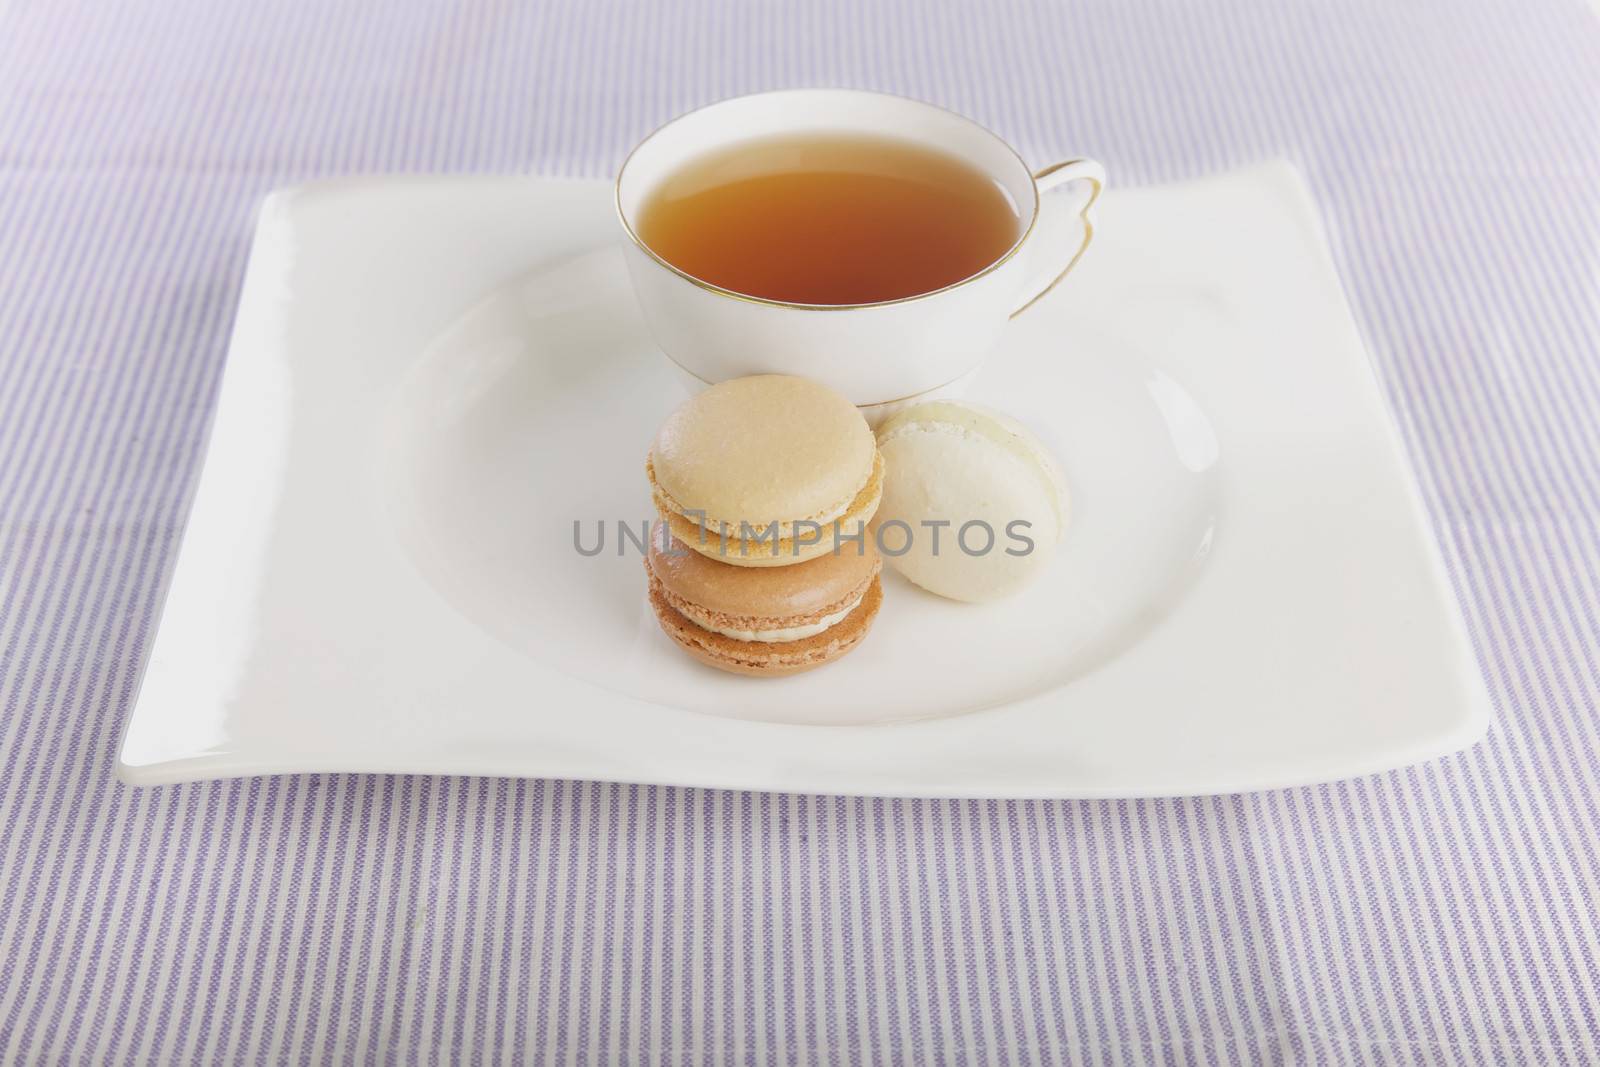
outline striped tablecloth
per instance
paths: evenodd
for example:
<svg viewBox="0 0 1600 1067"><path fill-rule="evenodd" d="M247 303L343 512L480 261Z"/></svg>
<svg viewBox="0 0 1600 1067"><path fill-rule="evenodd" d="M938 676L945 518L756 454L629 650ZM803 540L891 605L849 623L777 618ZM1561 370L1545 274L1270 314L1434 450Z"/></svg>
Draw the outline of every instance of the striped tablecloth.
<svg viewBox="0 0 1600 1067"><path fill-rule="evenodd" d="M1578 0L927 2L285 2L274 0L9 0L0 18L0 1060L19 1063L535 1062L564 1063L1600 1063L1600 938L1600 191L1600 20ZM1283 154L1299 162L1319 199L1349 294L1419 477L1498 709L1490 739L1460 756L1377 778L1275 793L1130 803L894 802L532 781L320 776L131 790L111 780L112 757L194 485L258 198L273 186L333 173L472 170L604 175L648 128L686 107L751 89L820 84L892 89L972 113L1037 159L1093 153L1123 185L1173 179Z"/></svg>

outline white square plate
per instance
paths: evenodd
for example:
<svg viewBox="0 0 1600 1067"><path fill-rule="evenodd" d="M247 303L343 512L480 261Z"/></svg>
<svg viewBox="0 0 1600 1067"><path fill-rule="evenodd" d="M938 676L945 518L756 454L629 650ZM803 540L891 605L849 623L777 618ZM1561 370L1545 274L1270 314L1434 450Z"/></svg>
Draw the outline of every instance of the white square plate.
<svg viewBox="0 0 1600 1067"><path fill-rule="evenodd" d="M537 776L860 794L1063 797L1194 794L1294 785L1388 769L1465 747L1485 730L1488 702L1415 492L1303 187L1290 167L1275 164L1186 184L1107 195L1095 245L1068 283L1017 321L969 393L1032 424L1058 453L1074 493L1074 523L1048 578L1011 601L976 607L940 601L895 578L871 637L837 665L790 680L724 676L684 658L654 626L638 554L615 531L650 515L642 459L658 422L684 395L638 321L615 242L609 183L497 177L344 181L277 193L263 207L202 478L117 770L133 784L283 772L348 771ZM576 551L573 526L591 547L603 521L611 540L596 557Z"/></svg>

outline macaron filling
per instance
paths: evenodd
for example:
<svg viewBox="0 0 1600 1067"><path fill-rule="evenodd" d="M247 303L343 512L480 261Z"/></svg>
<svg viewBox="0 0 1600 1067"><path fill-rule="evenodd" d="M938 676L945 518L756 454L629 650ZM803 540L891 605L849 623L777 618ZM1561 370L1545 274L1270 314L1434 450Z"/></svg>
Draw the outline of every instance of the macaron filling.
<svg viewBox="0 0 1600 1067"><path fill-rule="evenodd" d="M884 463L881 453L875 450L869 477L843 511L829 520L770 520L760 524L749 521L721 525L712 516L687 515L655 484L652 499L673 532L685 545L702 555L745 566L782 566L831 552L846 538L870 537L865 525L880 504L884 479ZM772 522L779 524L774 536ZM816 523L802 528L799 523ZM741 538L743 532L752 536Z"/></svg>
<svg viewBox="0 0 1600 1067"><path fill-rule="evenodd" d="M694 610L683 605L677 605L679 611L702 628L737 640L767 643L796 641L822 633L840 622L856 609L865 595L864 592L850 600L843 608L825 615L815 621L793 625L744 629L720 623L699 616Z"/></svg>
<svg viewBox="0 0 1600 1067"><path fill-rule="evenodd" d="M651 581L649 599L664 632L691 656L715 668L732 673L772 677L792 674L816 668L843 656L858 646L870 628L881 606L882 598L881 583L874 576L859 604L839 622L820 633L793 641L777 642L742 641L704 629L677 609L659 582Z"/></svg>

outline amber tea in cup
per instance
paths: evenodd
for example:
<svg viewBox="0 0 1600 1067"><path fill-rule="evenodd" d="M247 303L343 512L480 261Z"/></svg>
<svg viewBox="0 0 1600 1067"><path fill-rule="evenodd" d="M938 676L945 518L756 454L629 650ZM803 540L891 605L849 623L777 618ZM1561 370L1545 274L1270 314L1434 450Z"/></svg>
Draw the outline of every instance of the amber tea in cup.
<svg viewBox="0 0 1600 1067"><path fill-rule="evenodd" d="M805 133L745 141L696 157L662 179L639 208L638 237L658 256L688 275L731 292L795 304L852 305L895 300L940 290L979 273L1005 255L1020 238L1024 227L1023 213L996 179L952 154L912 142L867 135Z"/></svg>

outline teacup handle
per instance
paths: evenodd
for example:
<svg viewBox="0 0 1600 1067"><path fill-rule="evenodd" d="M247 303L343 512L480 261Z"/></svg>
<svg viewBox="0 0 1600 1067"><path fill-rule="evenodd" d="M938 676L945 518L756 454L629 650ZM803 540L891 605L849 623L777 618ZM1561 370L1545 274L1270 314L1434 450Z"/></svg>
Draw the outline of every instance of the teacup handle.
<svg viewBox="0 0 1600 1067"><path fill-rule="evenodd" d="M1056 163L1039 170L1033 175L1039 194L1041 215L1045 209L1045 198L1053 192L1079 182L1089 182L1090 194L1079 213L1084 225L1083 238L1064 267L1046 281L1010 314L1012 319L1021 314L1056 287L1077 264L1088 247L1094 233L1091 212L1104 187L1105 171L1098 162L1088 159L1076 159Z"/></svg>

